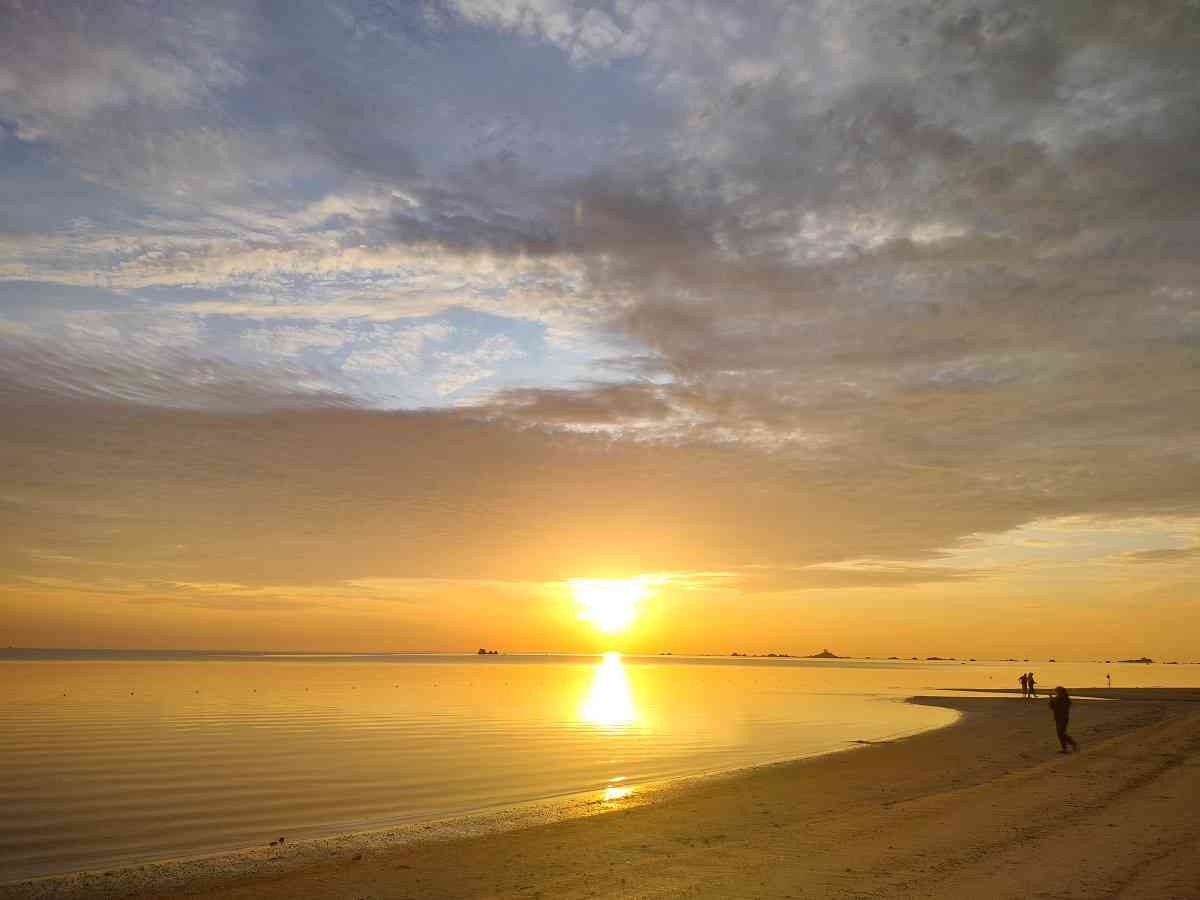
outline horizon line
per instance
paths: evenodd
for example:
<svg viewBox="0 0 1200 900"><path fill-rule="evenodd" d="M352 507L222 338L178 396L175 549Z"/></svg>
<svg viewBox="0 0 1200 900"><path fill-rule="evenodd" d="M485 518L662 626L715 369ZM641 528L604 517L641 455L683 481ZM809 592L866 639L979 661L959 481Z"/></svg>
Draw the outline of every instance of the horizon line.
<svg viewBox="0 0 1200 900"><path fill-rule="evenodd" d="M1150 664L1200 665L1200 661L1154 659L1144 655L1139 658L1105 659L1009 657L909 656L835 655L831 657L820 657L825 650L812 654L783 653L776 651L761 653L745 653L738 651L715 653L680 651L632 652L604 650L505 650L496 648L494 655L529 656L577 656L600 657L616 651L620 656L643 658L677 657L686 658L764 659L835 659L884 662L1036 663L1041 664L1076 663L1121 664ZM0 655L13 652L72 653L199 654L241 656L327 656L418 655L423 656L452 655L479 656L479 650L438 648L428 649L324 650L289 649L164 648L150 647L43 647L10 645L0 649Z"/></svg>

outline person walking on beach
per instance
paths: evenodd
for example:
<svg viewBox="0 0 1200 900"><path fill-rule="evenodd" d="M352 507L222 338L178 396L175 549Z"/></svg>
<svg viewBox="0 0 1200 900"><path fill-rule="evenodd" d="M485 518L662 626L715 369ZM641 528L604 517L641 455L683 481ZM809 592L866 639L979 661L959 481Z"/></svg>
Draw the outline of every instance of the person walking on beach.
<svg viewBox="0 0 1200 900"><path fill-rule="evenodd" d="M1062 686L1057 686L1054 690L1050 699L1049 704L1054 716L1057 735L1061 746L1061 753L1069 753L1068 746L1074 751L1078 751L1078 744L1067 732L1069 720L1071 701L1067 690Z"/></svg>
<svg viewBox="0 0 1200 900"><path fill-rule="evenodd" d="M1029 694L1028 689L1028 677L1026 673L1022 673L1019 677L1019 682L1020 684L1022 697L1027 699Z"/></svg>
<svg viewBox="0 0 1200 900"><path fill-rule="evenodd" d="M1109 673L1110 674L1106 674L1107 684L1108 688L1111 688L1112 685L1111 680L1111 674Z"/></svg>
<svg viewBox="0 0 1200 900"><path fill-rule="evenodd" d="M1027 675L1027 685L1030 696L1036 698L1036 683L1034 673L1030 672Z"/></svg>

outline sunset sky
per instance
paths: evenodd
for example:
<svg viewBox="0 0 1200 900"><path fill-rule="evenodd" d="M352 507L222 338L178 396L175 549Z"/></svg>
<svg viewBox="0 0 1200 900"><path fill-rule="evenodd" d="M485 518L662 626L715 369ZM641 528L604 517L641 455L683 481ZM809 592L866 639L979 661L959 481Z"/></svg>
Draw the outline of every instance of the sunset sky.
<svg viewBox="0 0 1200 900"><path fill-rule="evenodd" d="M588 650L1006 656L1200 658L1200 5L1181 2L988 2L648 0L343 0L336 2L0 2L0 645L55 647ZM629 616L588 607L595 580L613 581Z"/></svg>

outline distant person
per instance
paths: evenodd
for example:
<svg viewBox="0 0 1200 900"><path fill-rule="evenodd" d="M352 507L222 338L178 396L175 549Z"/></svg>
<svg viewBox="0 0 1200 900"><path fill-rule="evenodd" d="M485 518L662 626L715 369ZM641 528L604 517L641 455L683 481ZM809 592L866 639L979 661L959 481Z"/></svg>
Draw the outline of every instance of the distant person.
<svg viewBox="0 0 1200 900"><path fill-rule="evenodd" d="M1057 734L1061 747L1060 753L1069 753L1068 746L1071 750L1078 751L1078 744L1067 732L1069 720L1071 701L1066 688L1058 685L1054 690L1048 704L1053 712Z"/></svg>
<svg viewBox="0 0 1200 900"><path fill-rule="evenodd" d="M1022 698L1028 698L1029 693L1028 690L1028 677L1026 673L1022 673L1019 677L1019 681L1021 689Z"/></svg>
<svg viewBox="0 0 1200 900"><path fill-rule="evenodd" d="M1029 672L1027 675L1027 683L1029 694L1029 696L1036 698L1037 697L1036 690L1036 681L1033 673Z"/></svg>
<svg viewBox="0 0 1200 900"><path fill-rule="evenodd" d="M1106 674L1107 684L1108 688L1111 688L1112 684L1111 683L1111 674L1109 673L1110 674Z"/></svg>

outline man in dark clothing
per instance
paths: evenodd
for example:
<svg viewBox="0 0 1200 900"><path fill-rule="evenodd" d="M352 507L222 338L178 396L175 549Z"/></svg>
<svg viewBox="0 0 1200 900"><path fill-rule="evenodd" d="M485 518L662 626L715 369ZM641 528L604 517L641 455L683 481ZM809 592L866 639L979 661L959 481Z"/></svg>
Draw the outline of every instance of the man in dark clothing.
<svg viewBox="0 0 1200 900"><path fill-rule="evenodd" d="M1054 689L1049 703L1054 715L1057 734L1060 741L1062 753L1068 753L1068 746L1073 750L1078 750L1078 744L1067 732L1069 720L1071 701L1067 691L1064 687L1059 686Z"/></svg>

